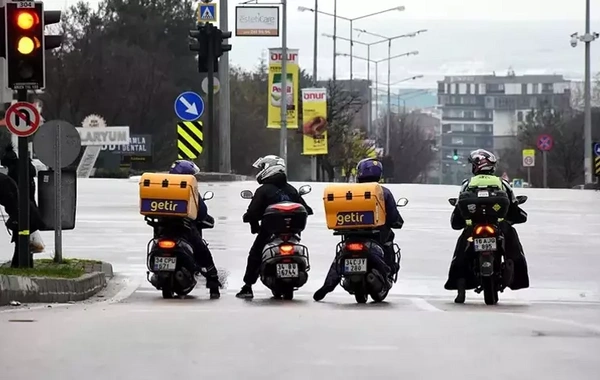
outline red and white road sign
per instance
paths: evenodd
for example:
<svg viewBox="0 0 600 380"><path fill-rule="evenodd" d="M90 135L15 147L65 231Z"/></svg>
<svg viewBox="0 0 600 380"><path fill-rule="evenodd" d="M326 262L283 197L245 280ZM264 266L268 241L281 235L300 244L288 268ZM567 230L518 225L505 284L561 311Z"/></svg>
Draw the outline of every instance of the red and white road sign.
<svg viewBox="0 0 600 380"><path fill-rule="evenodd" d="M26 102L18 102L12 105L6 110L5 119L6 125L10 132L19 137L27 137L33 135L40 126L41 118L40 114L34 104Z"/></svg>

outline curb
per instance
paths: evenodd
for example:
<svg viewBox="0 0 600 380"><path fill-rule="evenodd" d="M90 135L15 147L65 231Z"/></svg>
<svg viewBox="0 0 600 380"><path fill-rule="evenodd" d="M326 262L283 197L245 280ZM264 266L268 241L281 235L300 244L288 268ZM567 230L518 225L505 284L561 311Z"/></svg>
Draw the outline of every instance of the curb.
<svg viewBox="0 0 600 380"><path fill-rule="evenodd" d="M113 269L111 264L105 262L91 265L85 268L86 274L74 279L35 277L29 277L6 275L0 275L0 306L9 305L13 300L22 303L65 303L85 300L96 294L106 286L108 279L113 278Z"/></svg>

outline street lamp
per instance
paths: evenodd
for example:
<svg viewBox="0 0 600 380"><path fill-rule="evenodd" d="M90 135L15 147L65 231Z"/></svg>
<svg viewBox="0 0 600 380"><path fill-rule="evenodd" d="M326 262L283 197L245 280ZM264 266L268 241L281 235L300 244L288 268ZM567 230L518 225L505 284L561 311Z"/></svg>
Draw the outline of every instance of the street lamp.
<svg viewBox="0 0 600 380"><path fill-rule="evenodd" d="M420 53L417 51L412 51L382 59L373 62L376 64L376 77L378 74L378 64L385 61L388 61L388 68L392 59L413 55L417 55ZM386 154L390 155L389 154L390 136L390 111L389 113L390 103L389 99L390 92L390 88L388 85L388 110L386 130ZM340 53L336 53L336 55L343 56L348 56L348 54ZM368 61L368 59L360 57L355 57L355 58Z"/></svg>
<svg viewBox="0 0 600 380"><path fill-rule="evenodd" d="M373 33L363 29L357 29L357 31L377 37L384 39L380 42L388 41L388 57L391 57L391 45L392 41L401 38L410 37L414 37L419 34L427 31L427 29L418 30L418 31L406 34L399 35L391 37L387 37L376 33ZM389 154L389 136L390 120L391 96L391 90L389 85L391 78L391 61L388 61L388 79L387 77L388 85L388 109L386 133L388 136L386 141L387 145L386 150L386 154Z"/></svg>
<svg viewBox="0 0 600 380"><path fill-rule="evenodd" d="M337 37L334 35L323 33L322 36L335 39L338 38L352 43L356 43L367 47L367 81L370 82L370 63L375 61L370 60L370 47L383 41L379 41L370 43L366 43L359 41L354 41L350 39L342 37ZM369 92L369 97L368 101L369 105L368 112L368 122L367 129L369 136L372 129L372 95L370 90ZM376 85L378 79L376 76L375 81Z"/></svg>
<svg viewBox="0 0 600 380"><path fill-rule="evenodd" d="M585 183L588 184L593 182L592 175L592 129L591 106L591 66L590 59L591 55L590 50L590 43L600 37L599 33L590 33L590 0L586 0L586 11L585 34L579 37L578 33L571 34L571 46L576 47L578 43L578 40L585 43L585 72L584 95L584 165Z"/></svg>
<svg viewBox="0 0 600 380"><path fill-rule="evenodd" d="M339 18L350 22L350 79L352 82L353 76L353 42L354 44L353 35L353 22L358 20L367 18L389 12L394 11L405 11L405 6L399 6L376 12L352 18L348 18L343 16L339 16L335 10L333 14L326 12L321 11L317 9L309 8L303 6L299 6L298 11L302 12L307 11L314 12L330 16L335 19ZM335 43L337 34L336 33L336 25L334 21L334 56L336 49ZM334 77L335 75L335 56L334 58ZM334 7L337 8L336 5L337 2L334 2Z"/></svg>

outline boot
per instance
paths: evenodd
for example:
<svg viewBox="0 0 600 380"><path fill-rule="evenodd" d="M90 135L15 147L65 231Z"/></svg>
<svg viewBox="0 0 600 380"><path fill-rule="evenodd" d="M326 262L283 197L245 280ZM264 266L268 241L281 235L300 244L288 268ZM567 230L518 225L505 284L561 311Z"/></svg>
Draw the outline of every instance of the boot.
<svg viewBox="0 0 600 380"><path fill-rule="evenodd" d="M457 291L458 293L456 298L455 298L454 302L458 304L464 304L464 303L466 299L466 280L463 278L457 280Z"/></svg>
<svg viewBox="0 0 600 380"><path fill-rule="evenodd" d="M220 290L221 285L218 279L217 277L217 279L213 279L207 280L207 288L209 289L210 299L219 299L220 297Z"/></svg>
<svg viewBox="0 0 600 380"><path fill-rule="evenodd" d="M333 290L331 287L324 285L314 293L313 298L316 301L320 301L324 299L327 294L333 291Z"/></svg>
<svg viewBox="0 0 600 380"><path fill-rule="evenodd" d="M251 286L252 285L245 284L241 289L236 295L237 298L248 299L252 299L253 297L253 292Z"/></svg>

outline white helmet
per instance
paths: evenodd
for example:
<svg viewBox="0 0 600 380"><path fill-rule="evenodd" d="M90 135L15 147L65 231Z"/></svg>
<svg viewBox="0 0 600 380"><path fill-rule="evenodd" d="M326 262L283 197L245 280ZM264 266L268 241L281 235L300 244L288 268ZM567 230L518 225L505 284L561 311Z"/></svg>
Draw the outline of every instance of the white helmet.
<svg viewBox="0 0 600 380"><path fill-rule="evenodd" d="M252 166L257 169L260 169L256 176L257 182L261 185L265 179L269 178L277 174L286 174L286 167L284 159L278 156L274 155L267 155L267 156L258 158Z"/></svg>

